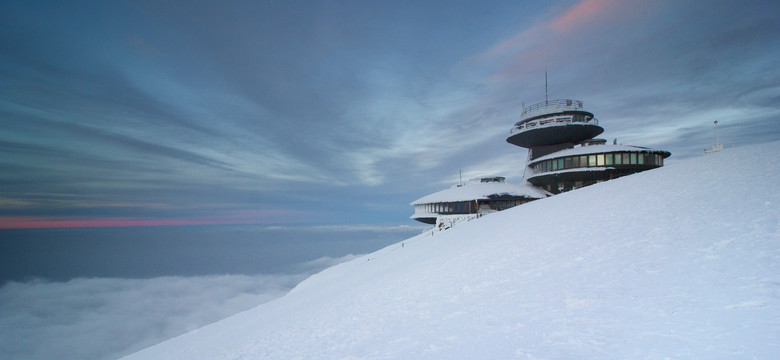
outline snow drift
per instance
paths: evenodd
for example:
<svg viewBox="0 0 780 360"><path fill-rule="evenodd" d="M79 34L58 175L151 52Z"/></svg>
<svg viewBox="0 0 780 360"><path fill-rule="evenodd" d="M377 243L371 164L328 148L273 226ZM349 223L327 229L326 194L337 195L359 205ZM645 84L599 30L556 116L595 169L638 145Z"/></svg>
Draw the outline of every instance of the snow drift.
<svg viewBox="0 0 780 360"><path fill-rule="evenodd" d="M607 359L712 358L774 358L780 351L780 237L778 232L780 195L776 178L780 173L777 157L780 141L768 144L732 149L547 198L475 220L443 232L423 234L324 271L305 280L286 296L131 355L127 359L310 359L314 358L383 359L508 359L596 358Z"/></svg>

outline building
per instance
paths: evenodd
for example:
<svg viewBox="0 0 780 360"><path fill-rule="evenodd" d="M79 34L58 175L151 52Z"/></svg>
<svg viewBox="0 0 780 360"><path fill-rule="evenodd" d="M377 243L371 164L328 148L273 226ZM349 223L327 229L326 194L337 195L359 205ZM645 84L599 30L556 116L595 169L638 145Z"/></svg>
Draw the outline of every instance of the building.
<svg viewBox="0 0 780 360"><path fill-rule="evenodd" d="M670 156L671 152L635 146L608 144L602 139L593 139L604 131L592 113L584 110L582 101L567 99L542 102L523 108L521 118L510 131L507 142L528 149L528 158L524 175L524 180L554 194L662 166L664 159Z"/></svg>
<svg viewBox="0 0 780 360"><path fill-rule="evenodd" d="M488 213L502 210L545 197L627 175L663 166L664 159L670 156L671 152L630 145L607 144L606 140L594 138L604 131L592 113L584 110L582 101L566 99L541 102L524 108L520 119L511 130L506 142L528 149L528 156L522 184L508 184L503 177L478 178L426 196L411 203L415 210L411 218L427 224L434 224L441 230Z"/></svg>
<svg viewBox="0 0 780 360"><path fill-rule="evenodd" d="M450 188L420 198L411 203L415 210L411 218L427 224L435 224L439 227L445 226L443 222L453 223L472 219L491 212L499 211L551 195L545 191L530 185L512 184L506 183L504 177L484 177L471 180L465 183L454 185Z"/></svg>

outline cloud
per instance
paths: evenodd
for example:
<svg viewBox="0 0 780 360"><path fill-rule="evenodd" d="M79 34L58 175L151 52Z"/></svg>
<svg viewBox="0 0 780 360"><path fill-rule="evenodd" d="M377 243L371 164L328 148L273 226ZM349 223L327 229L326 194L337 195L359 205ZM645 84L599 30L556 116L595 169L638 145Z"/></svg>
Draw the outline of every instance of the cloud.
<svg viewBox="0 0 780 360"><path fill-rule="evenodd" d="M182 217L158 219L139 217L85 217L63 216L59 217L9 216L0 216L0 229L67 228L108 227L153 226L198 225L240 224L278 223L291 216L300 216L301 212L282 210L245 210L241 211L230 211L226 214L215 214L203 217ZM84 204L80 206L97 207L106 207L111 205L101 204ZM128 205L114 205L120 207L128 207Z"/></svg>
<svg viewBox="0 0 780 360"><path fill-rule="evenodd" d="M585 26L590 23L594 23L599 20L600 15L602 15L615 5L616 0L583 0L571 7L565 12L554 19L549 24L549 28L559 32L570 32L578 28Z"/></svg>
<svg viewBox="0 0 780 360"><path fill-rule="evenodd" d="M161 277L149 279L81 278L63 282L51 282L39 279L26 282L10 282L0 287L0 335L4 346L0 347L0 358L29 359L115 359L282 296L306 277L327 267L353 259L355 254L337 258L325 257L300 264L297 273L283 275L221 275L190 277Z"/></svg>

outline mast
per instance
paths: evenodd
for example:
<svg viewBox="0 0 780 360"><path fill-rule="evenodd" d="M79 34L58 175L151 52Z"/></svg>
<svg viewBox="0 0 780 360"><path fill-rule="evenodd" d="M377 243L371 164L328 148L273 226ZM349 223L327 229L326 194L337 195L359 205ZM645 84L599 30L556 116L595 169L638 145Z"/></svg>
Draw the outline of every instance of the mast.
<svg viewBox="0 0 780 360"><path fill-rule="evenodd" d="M547 71L547 67L545 67L545 106L549 105L548 102L548 88Z"/></svg>

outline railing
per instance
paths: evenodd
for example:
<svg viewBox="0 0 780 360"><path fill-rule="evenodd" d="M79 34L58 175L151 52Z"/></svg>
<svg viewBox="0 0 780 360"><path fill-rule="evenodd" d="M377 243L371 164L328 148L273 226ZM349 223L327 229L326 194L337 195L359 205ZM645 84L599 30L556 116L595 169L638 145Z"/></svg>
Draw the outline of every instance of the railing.
<svg viewBox="0 0 780 360"><path fill-rule="evenodd" d="M534 104L527 107L524 107L521 116L527 113L533 112L544 109L549 108L555 108L578 109L582 109L583 105L583 101L568 99L560 99L556 100L551 100Z"/></svg>
<svg viewBox="0 0 780 360"><path fill-rule="evenodd" d="M523 131L537 127L541 127L545 125L554 124L565 124L578 123L598 125L598 119L587 116L579 118L576 118L572 115L566 115L562 116L558 116L553 118L544 118L516 124L510 131L510 134Z"/></svg>

